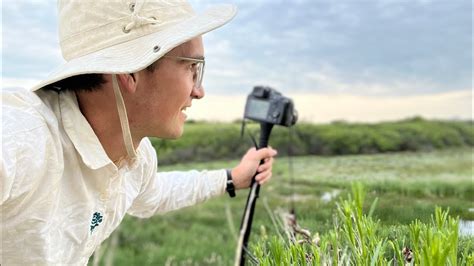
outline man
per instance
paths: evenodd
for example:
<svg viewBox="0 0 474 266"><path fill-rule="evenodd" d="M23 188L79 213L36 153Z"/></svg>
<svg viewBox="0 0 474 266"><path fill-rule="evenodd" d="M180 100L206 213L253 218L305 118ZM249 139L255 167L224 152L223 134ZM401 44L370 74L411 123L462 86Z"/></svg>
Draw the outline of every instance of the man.
<svg viewBox="0 0 474 266"><path fill-rule="evenodd" d="M204 67L204 52L201 35L226 23L236 14L234 6L217 6L197 16L186 1L82 1L60 0L58 4L60 45L63 55L67 62L30 92L6 91L2 93L3 126L1 172L2 241L0 264L85 264L94 251L119 225L126 213L142 218L195 204L225 192L248 187L254 174L258 172L256 180L262 184L270 179L275 151L271 149L249 150L237 166L228 171L224 170L158 173L156 154L147 137L178 138L182 135L186 109L191 107L193 101L205 97L202 82ZM261 159L266 162L259 166Z"/></svg>

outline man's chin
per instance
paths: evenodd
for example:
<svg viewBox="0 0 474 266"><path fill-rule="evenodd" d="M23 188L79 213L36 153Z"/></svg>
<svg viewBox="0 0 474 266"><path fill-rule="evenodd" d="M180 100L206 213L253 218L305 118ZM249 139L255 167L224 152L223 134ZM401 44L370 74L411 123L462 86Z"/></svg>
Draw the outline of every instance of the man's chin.
<svg viewBox="0 0 474 266"><path fill-rule="evenodd" d="M163 127L159 128L157 126L157 130L150 132L152 133L146 136L150 137L154 137L162 139L178 139L183 135L184 131L184 125L179 125L171 129L170 127L164 128Z"/></svg>
<svg viewBox="0 0 474 266"><path fill-rule="evenodd" d="M178 139L183 135L181 134L179 135L175 135L167 137L165 138L167 139L174 140Z"/></svg>
<svg viewBox="0 0 474 266"><path fill-rule="evenodd" d="M166 139L178 139L182 136L184 132L183 128L179 128L181 129L171 132L170 132L164 136L159 137L161 138Z"/></svg>

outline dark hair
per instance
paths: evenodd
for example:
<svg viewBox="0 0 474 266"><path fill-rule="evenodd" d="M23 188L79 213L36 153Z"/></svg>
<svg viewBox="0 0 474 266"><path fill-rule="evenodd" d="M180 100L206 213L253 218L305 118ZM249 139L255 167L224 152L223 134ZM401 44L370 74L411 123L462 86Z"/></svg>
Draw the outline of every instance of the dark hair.
<svg viewBox="0 0 474 266"><path fill-rule="evenodd" d="M91 92L100 89L101 85L107 82L106 81L103 76L103 74L82 74L80 75L72 76L48 85L42 88L48 90L53 90L57 91L62 90L83 91L87 91ZM146 67L146 70L152 73L157 69L159 60Z"/></svg>
<svg viewBox="0 0 474 266"><path fill-rule="evenodd" d="M101 85L106 82L102 74L82 74L80 75L72 76L56 82L46 86L42 89L51 90L63 90L84 91L93 91L99 89Z"/></svg>

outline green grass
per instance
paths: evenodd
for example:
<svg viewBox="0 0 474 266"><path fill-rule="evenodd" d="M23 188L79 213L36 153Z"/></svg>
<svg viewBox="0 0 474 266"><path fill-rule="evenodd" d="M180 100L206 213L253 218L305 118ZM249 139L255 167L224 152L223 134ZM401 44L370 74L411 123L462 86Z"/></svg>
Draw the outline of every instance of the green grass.
<svg viewBox="0 0 474 266"><path fill-rule="evenodd" d="M271 265L408 265L472 265L474 261L474 247L470 244L459 241L459 218L453 218L447 210L437 207L429 223L422 223L417 219L408 226L386 226L382 227L379 220L372 217L377 201L373 201L369 212L365 213L363 209L366 192L363 185L356 181L352 186L352 192L348 199L341 199L338 203L335 215L333 228L322 235L316 234L312 235L309 230L301 228L293 219L289 220L290 216L282 217L280 226L276 226L280 234L271 236L262 230L258 240L253 243L250 248L253 254L246 255L251 264L264 266ZM278 216L273 218L278 221Z"/></svg>
<svg viewBox="0 0 474 266"><path fill-rule="evenodd" d="M450 215L459 217L466 220L474 220L474 213L467 210L474 207L474 191L472 175L473 167L472 148L463 148L419 153L410 152L372 155L358 155L327 157L314 156L296 157L292 159L294 182L289 176L289 162L287 158L278 158L275 165L273 181L262 188L255 215L250 243L255 243L262 228L270 235L278 235L277 229L273 226L269 213L263 206L266 201L271 212L289 209L293 197L298 221L301 226L322 235L328 232L334 227L333 218L336 212L336 199L326 202L320 198L325 192L339 191L338 197L348 197L352 181L360 181L367 190L364 211L368 211L373 200L378 197L377 207L373 214L374 219L380 220L380 227L389 235L388 225L407 226L416 219L423 223L429 223L436 206L450 209ZM225 196L213 199L203 204L144 220L127 217L118 230L111 238L115 238L117 245L113 248L110 240L103 244L102 252L106 255L99 256L103 265L108 252L113 250L113 265L163 265L167 262L171 265L231 265L234 259L236 236L247 195L247 190L239 190L235 199ZM228 168L238 161L216 161L218 162L182 164L160 167L160 171L174 170ZM233 223L232 229L229 220Z"/></svg>

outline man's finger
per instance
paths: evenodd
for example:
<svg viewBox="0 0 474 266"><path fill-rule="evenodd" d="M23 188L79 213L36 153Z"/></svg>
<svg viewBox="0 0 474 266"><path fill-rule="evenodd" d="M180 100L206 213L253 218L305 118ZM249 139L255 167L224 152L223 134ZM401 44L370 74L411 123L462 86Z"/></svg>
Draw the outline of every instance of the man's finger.
<svg viewBox="0 0 474 266"><path fill-rule="evenodd" d="M269 181L271 179L272 175L271 171L267 176L260 181L259 182L260 185L262 185Z"/></svg>
<svg viewBox="0 0 474 266"><path fill-rule="evenodd" d="M265 148L257 150L257 156L258 156L260 160L267 158L272 157L277 155L277 151L273 149L269 148Z"/></svg>
<svg viewBox="0 0 474 266"><path fill-rule="evenodd" d="M259 166L257 171L259 172L259 173L267 170L272 168L273 160L273 158L268 158L265 163Z"/></svg>
<svg viewBox="0 0 474 266"><path fill-rule="evenodd" d="M269 169L256 175L255 180L257 181L261 181L267 178L269 177L267 176L271 176L272 172L271 173L271 169Z"/></svg>

